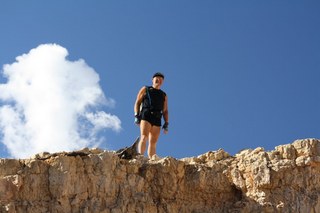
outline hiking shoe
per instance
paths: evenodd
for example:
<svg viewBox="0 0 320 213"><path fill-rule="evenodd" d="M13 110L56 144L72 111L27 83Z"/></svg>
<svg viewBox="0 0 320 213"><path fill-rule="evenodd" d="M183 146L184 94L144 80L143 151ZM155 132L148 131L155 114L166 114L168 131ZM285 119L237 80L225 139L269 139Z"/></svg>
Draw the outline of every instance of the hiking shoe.
<svg viewBox="0 0 320 213"><path fill-rule="evenodd" d="M161 159L157 154L154 154L150 159L150 160L157 161Z"/></svg>
<svg viewBox="0 0 320 213"><path fill-rule="evenodd" d="M145 156L141 154L139 154L136 156L135 157L136 160L144 162L149 160L148 157Z"/></svg>

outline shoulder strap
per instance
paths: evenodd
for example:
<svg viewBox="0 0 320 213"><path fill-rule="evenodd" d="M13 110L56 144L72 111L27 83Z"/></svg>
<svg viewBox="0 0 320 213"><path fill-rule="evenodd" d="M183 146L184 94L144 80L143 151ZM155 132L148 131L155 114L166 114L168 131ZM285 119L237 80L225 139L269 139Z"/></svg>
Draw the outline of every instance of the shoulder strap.
<svg viewBox="0 0 320 213"><path fill-rule="evenodd" d="M150 87L146 86L146 94L147 94L150 106L152 106L151 102L151 98L149 92L149 88Z"/></svg>

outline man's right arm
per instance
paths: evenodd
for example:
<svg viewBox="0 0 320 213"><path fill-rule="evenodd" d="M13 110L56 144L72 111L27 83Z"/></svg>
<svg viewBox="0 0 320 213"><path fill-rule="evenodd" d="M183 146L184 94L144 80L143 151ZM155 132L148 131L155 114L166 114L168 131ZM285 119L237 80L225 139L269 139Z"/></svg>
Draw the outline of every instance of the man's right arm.
<svg viewBox="0 0 320 213"><path fill-rule="evenodd" d="M142 87L139 91L136 99L134 107L134 111L135 115L138 115L140 111L140 106L146 93L146 87Z"/></svg>

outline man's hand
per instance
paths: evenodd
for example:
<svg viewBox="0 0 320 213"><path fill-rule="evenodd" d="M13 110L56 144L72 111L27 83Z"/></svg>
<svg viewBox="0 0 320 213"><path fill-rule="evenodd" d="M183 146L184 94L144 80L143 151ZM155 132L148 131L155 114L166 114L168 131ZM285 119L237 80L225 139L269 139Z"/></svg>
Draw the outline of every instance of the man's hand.
<svg viewBox="0 0 320 213"><path fill-rule="evenodd" d="M162 129L163 129L165 134L169 133L168 132L168 127L169 123L167 122L166 121L162 127Z"/></svg>
<svg viewBox="0 0 320 213"><path fill-rule="evenodd" d="M140 125L141 120L141 116L139 114L135 113L135 118L134 122L136 125Z"/></svg>

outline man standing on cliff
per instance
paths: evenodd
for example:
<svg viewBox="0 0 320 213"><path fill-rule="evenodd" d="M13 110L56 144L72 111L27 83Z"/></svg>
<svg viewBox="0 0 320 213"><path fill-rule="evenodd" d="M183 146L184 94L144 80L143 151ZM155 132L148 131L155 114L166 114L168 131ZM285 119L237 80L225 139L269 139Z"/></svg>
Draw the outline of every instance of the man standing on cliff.
<svg viewBox="0 0 320 213"><path fill-rule="evenodd" d="M160 134L162 116L165 122L163 126L164 133L167 134L168 130L168 118L169 120L168 111L168 99L166 93L160 89L164 81L164 75L161 73L154 73L152 80L152 86L146 86L142 87L138 93L137 98L135 102L134 108L135 118L135 123L140 126L140 139L138 149L139 153L143 155L146 149L146 145L147 139L149 143L148 150L148 158L157 158L156 151L156 146L158 138Z"/></svg>

